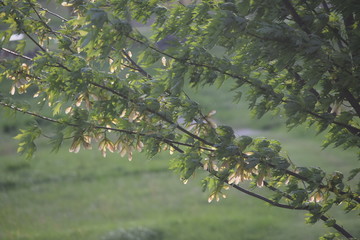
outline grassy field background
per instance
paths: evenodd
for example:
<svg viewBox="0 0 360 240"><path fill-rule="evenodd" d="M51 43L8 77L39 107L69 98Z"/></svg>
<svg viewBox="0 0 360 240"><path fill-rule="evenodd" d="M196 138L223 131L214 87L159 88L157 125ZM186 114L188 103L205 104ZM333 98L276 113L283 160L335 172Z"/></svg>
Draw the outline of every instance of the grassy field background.
<svg viewBox="0 0 360 240"><path fill-rule="evenodd" d="M39 141L38 151L32 160L25 160L16 153L16 141L10 137L17 133L15 128L6 134L2 133L0 139L0 239L9 240L87 239L105 240L150 239L182 240L195 239L199 240L232 239L254 240L259 239L279 240L284 239L316 239L329 230L320 223L313 225L305 224L304 216L305 212L284 210L271 207L262 202L232 190L228 191L228 198L211 204L207 203L207 193L201 192L200 179L203 173L199 172L197 176L185 185L180 182L177 175L168 170L168 161L172 156L164 154L148 159L142 154L137 154L132 162L114 153L104 159L98 151L81 151L77 154L69 153L67 145L57 153L51 153L45 138ZM199 92L189 91L204 107L204 111L216 109L218 122L229 124L238 129L256 129L258 135L280 140L293 162L302 166L319 166L329 171L338 170L348 174L349 170L358 164L354 152L329 149L321 151L321 136L315 136L313 129L297 129L290 133L283 127L281 118L268 116L260 121L252 119L244 103L237 105L231 103L232 96L224 89L219 91L214 88L204 88ZM348 227L355 235L360 236L359 225L354 216L343 214L339 208L331 213L340 218L340 223ZM14 122L13 118L7 119L1 114L1 126ZM135 238L136 234L143 234L143 238ZM269 122L277 125L269 129ZM23 116L19 114L17 118L21 120Z"/></svg>

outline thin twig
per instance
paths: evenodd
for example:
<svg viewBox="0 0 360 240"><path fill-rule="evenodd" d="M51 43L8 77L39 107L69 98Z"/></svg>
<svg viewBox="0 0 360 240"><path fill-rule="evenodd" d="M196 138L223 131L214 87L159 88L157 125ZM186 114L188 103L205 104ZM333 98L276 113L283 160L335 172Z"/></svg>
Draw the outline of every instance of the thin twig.
<svg viewBox="0 0 360 240"><path fill-rule="evenodd" d="M149 74L134 61L127 52L123 49L121 51L122 53L131 64L134 65L137 70L143 75L147 78L150 79L152 79L152 76Z"/></svg>
<svg viewBox="0 0 360 240"><path fill-rule="evenodd" d="M50 14L64 21L65 22L66 22L69 20L65 18L60 15L49 10L41 6L42 7L38 7L42 10L45 11Z"/></svg>
<svg viewBox="0 0 360 240"><path fill-rule="evenodd" d="M17 57L20 57L27 60L32 61L33 61L33 59L29 57L22 54L20 54L11 50L10 50L6 48L1 47L0 49L4 51Z"/></svg>

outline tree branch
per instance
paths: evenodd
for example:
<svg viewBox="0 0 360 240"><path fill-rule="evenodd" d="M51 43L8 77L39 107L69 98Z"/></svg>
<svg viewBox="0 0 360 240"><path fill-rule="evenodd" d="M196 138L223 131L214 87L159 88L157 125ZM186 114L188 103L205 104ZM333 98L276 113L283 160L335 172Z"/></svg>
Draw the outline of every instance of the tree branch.
<svg viewBox="0 0 360 240"><path fill-rule="evenodd" d="M338 39L340 47L341 47L343 42L347 47L349 44L347 42L341 35L337 29L332 27L330 24L326 23L326 27L332 31ZM313 12L317 17L319 15L317 11L309 5L307 1L305 0L304 2L309 11ZM331 12L330 11L329 7L326 2L327 1L322 1L322 3L321 3L327 14L330 15Z"/></svg>
<svg viewBox="0 0 360 240"><path fill-rule="evenodd" d="M253 85L250 81L241 76L240 76L223 71L213 66L209 66L204 64L198 64L190 61L189 64L200 67L208 68L233 78L239 79L255 87L257 87L265 91L270 89L262 88L261 86L257 86ZM353 135L358 136L360 135L360 129L357 128L350 125L335 121L330 122L345 128L350 131ZM175 60L182 61L188 61L191 59L180 59L165 53L151 46L146 45L145 43L139 40L129 37L131 39L149 47L153 50L158 52L162 54ZM208 142L205 140L189 132L188 131L177 124L180 128L178 129L184 132L190 133L189 135L196 139L200 140L208 145L213 146L213 144ZM32 60L32 59L28 57L4 48L0 48L3 50L18 57L21 57L28 60ZM306 112L315 117L324 120L328 120L316 113L306 110ZM64 66L59 63L56 63L59 65L54 67L59 67L63 68L68 71L71 72L71 70ZM287 103L291 101L284 100L280 100L285 103ZM108 91L113 91L113 89L107 88ZM170 120L166 119L167 122L172 123ZM273 91L271 95L276 95ZM157 113L151 112L158 115L160 114L158 113ZM119 95L118 91L116 94ZM147 76L149 76L146 72Z"/></svg>
<svg viewBox="0 0 360 240"><path fill-rule="evenodd" d="M331 123L333 123L337 125L345 128L351 133L356 136L360 136L360 129L357 128L347 124L333 120ZM328 121L326 118L316 113L306 110L306 112L315 117L323 120ZM290 102L289 100L288 102Z"/></svg>
<svg viewBox="0 0 360 240"><path fill-rule="evenodd" d="M47 56L51 57L53 57L49 55L48 51L35 40L24 28L20 28L21 30L30 40L44 52ZM62 64L58 62L55 62L59 65L58 66L64 69L69 72L71 72L71 70ZM20 27L21 25L18 18L14 18L14 20L17 24ZM46 27L46 22L45 24L40 18L40 20ZM4 5L3 3L2 5Z"/></svg>
<svg viewBox="0 0 360 240"><path fill-rule="evenodd" d="M269 88L259 86L255 86L251 81L241 76L229 73L220 69L216 67L205 64L201 64L193 62L189 59L182 59L175 57L163 52L158 49L130 36L126 36L130 39L150 48L151 49L163 55L178 61L183 62L187 62L191 65L207 68L218 72L225 75L238 79L264 91L269 92ZM335 121L331 122L345 128L349 130L352 134L356 135L356 136L360 134L360 130L350 125L342 123ZM137 67L140 72L148 78L152 76L145 71L134 61L132 59L126 52L127 51L122 50L123 53L132 64ZM176 127L180 130L194 138L208 145L212 146L214 145L210 143L189 132L177 124L180 127ZM298 16L302 22L301 18L300 18L291 4L288 0L283 0L284 4L289 8L294 10L296 12L293 12L294 16ZM326 120L318 114L308 111L306 111L310 114L321 119ZM56 63L61 67L70 72L72 71L60 63ZM275 97L277 97L276 93L272 89L271 94ZM164 116L160 116L167 122L173 123L167 119L165 120ZM286 100L281 100L286 103ZM159 117L159 113L154 113L157 114Z"/></svg>
<svg viewBox="0 0 360 240"><path fill-rule="evenodd" d="M305 23L302 19L298 14L295 9L292 5L289 0L283 0L283 2L286 8L287 8L294 20L301 29L308 34L312 33L310 31L307 27Z"/></svg>
<svg viewBox="0 0 360 240"><path fill-rule="evenodd" d="M122 53L131 64L134 65L137 70L144 76L149 79L152 79L152 76L149 74L134 61L127 52L123 49L122 48Z"/></svg>
<svg viewBox="0 0 360 240"><path fill-rule="evenodd" d="M285 209L297 210L301 210L310 211L311 209L307 206L298 207L282 204L274 201L263 196L247 190L235 184L229 184L227 180L222 180L217 174L212 172L211 170L207 170L208 172L219 179L219 180L224 182L239 191L245 193L245 194L263 201L268 203L273 206ZM344 236L349 239L353 239L354 237L347 231L342 227L336 223L332 226L335 229ZM330 219L324 215L320 215L320 219L325 222ZM268 188L273 191L277 191L277 189L272 187ZM289 196L289 200L293 197ZM268 185L267 182L266 185Z"/></svg>
<svg viewBox="0 0 360 240"><path fill-rule="evenodd" d="M179 130L194 139L198 140L203 143L210 146L214 147L215 145L216 144L211 143L204 139L190 132L178 124L167 118L167 117L160 113L148 108L145 108L147 111L156 115L166 122L171 124L173 125ZM108 91L116 95L121 97L126 100L130 101L136 104L137 103L130 99L128 97L113 89L91 81L90 84L91 84L98 87Z"/></svg>
<svg viewBox="0 0 360 240"><path fill-rule="evenodd" d="M355 239L354 236L353 236L347 231L342 227L336 223L335 222L332 226L332 228L336 229L336 230L348 239ZM329 220L329 218L323 215L319 218L325 222Z"/></svg>
<svg viewBox="0 0 360 240"><path fill-rule="evenodd" d="M130 39L150 48L151 49L165 56L180 62L185 62L188 64L193 66L206 68L220 73L233 78L238 79L254 87L271 94L272 96L276 98L278 97L276 93L271 89L261 86L255 85L249 80L241 76L224 71L214 66L210 66L206 64L202 64L194 62L189 59L181 59L161 51L158 49L130 36L127 37L130 38ZM332 123L345 128L351 133L356 136L360 136L360 129L357 128L350 125L335 121L330 122ZM326 120L326 119L317 113L312 112L308 110L306 110L307 113L313 116L322 120ZM281 98L281 102L286 103L290 102L290 101L282 99Z"/></svg>
<svg viewBox="0 0 360 240"><path fill-rule="evenodd" d="M42 7L38 7L42 10L45 11L51 15L52 15L60 19L65 22L66 22L69 20L65 18L60 15L49 10L41 6Z"/></svg>
<svg viewBox="0 0 360 240"><path fill-rule="evenodd" d="M351 92L347 89L343 89L342 92L343 95L353 108L357 114L358 116L359 118L360 116L360 107L359 100L355 98Z"/></svg>
<svg viewBox="0 0 360 240"><path fill-rule="evenodd" d="M170 120L160 113L152 110L148 108L146 108L147 111L154 114L158 116L165 121L173 125L178 129L189 136L200 141L201 142L205 144L213 147L214 145L215 144L211 143L204 139L190 132L178 124ZM126 96L118 92L113 89L94 82L90 82L90 84L91 84L98 87L113 93L114 94L134 103L136 103L130 99ZM16 56L25 57L20 54L18 54L9 50L6 51L8 52L15 55ZM57 67L61 67L65 69L66 70L71 72L71 70L67 68L62 66L58 63L60 65ZM32 61L33 59L26 57L27 60L31 60ZM145 72L149 78L150 75L149 75Z"/></svg>
<svg viewBox="0 0 360 240"><path fill-rule="evenodd" d="M98 129L102 129L107 131L111 131L123 133L131 135L135 135L154 138L170 145L175 149L178 150L180 149L175 145L180 145L186 147L191 147L191 148L195 147L194 145L177 141L165 138L151 133L147 133L132 131L129 130L116 128L100 126L92 125L92 128ZM55 119L41 115L37 113L26 110L7 103L3 102L0 101L0 105L1 105L7 108L41 119L46 120L46 121L58 124L62 124L73 127L82 127L79 125ZM199 149L200 149L208 151L215 151L212 149L206 148L200 146ZM180 153L184 153L181 149Z"/></svg>
<svg viewBox="0 0 360 240"><path fill-rule="evenodd" d="M33 59L29 57L18 53L13 51L6 48L1 47L0 49L8 53L17 57L20 57L27 60L32 61L33 61Z"/></svg>
<svg viewBox="0 0 360 240"><path fill-rule="evenodd" d="M357 196L352 192L351 191L345 192L340 189L335 188L329 189L328 186L327 186L320 184L319 184L318 188L322 188L327 189L332 192L336 194L347 195L349 195L349 197L358 203L360 203L360 197ZM288 169L285 169L284 172L286 174L292 176L309 184L309 183L313 182L313 181L295 172ZM270 163L267 161L262 161L262 164L264 164L274 169L277 169L275 165ZM243 157L247 157L246 155L242 155Z"/></svg>
<svg viewBox="0 0 360 240"><path fill-rule="evenodd" d="M347 231L341 226L339 224L335 223L331 226L344 236L349 239L353 239L354 237ZM278 189L274 187L269 185L265 180L264 182L264 186L265 186L272 191L279 192L285 197L289 199L289 200L293 200L292 196L289 195L284 193ZM322 215L321 214L320 219L325 222L329 220L329 218L324 215ZM309 209L305 209L303 210L307 210Z"/></svg>

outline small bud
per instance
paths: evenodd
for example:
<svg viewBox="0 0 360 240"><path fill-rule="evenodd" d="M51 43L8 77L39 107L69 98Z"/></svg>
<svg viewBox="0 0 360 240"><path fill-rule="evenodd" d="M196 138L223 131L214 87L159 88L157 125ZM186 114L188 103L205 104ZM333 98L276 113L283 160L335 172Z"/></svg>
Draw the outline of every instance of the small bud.
<svg viewBox="0 0 360 240"><path fill-rule="evenodd" d="M13 84L10 91L11 96L12 95L14 95L16 90L15 86Z"/></svg>
<svg viewBox="0 0 360 240"><path fill-rule="evenodd" d="M166 58L163 56L161 60L164 67L165 65L166 67L167 62Z"/></svg>
<svg viewBox="0 0 360 240"><path fill-rule="evenodd" d="M72 112L72 107L71 106L65 109L65 114L70 114L68 113Z"/></svg>

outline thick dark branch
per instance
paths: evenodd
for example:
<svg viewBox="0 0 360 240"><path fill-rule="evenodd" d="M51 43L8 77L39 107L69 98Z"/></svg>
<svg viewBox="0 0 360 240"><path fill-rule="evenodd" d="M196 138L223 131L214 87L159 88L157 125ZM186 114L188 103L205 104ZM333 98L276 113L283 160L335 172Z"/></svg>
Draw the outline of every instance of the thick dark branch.
<svg viewBox="0 0 360 240"><path fill-rule="evenodd" d="M339 32L339 30L335 28L328 24L326 24L327 28L329 28L335 35L338 39L339 41L339 45L342 46L341 42L345 44L347 46L350 44L343 38Z"/></svg>
<svg viewBox="0 0 360 240"><path fill-rule="evenodd" d="M328 187L321 184L319 184L318 188L322 188L327 189L332 192L343 195L348 195L348 197L359 203L360 203L360 197L359 197L355 195L351 192L345 192L339 189L333 188L334 189L329 189ZM285 169L284 172L286 174L294 177L307 183L311 183L313 181L295 172L288 169ZM272 168L277 169L276 166L266 161L264 161L263 164L265 164Z"/></svg>
<svg viewBox="0 0 360 240"><path fill-rule="evenodd" d="M336 223L332 225L332 228L336 229L336 230L348 239L355 239L351 234L338 224ZM329 220L329 218L324 215L323 214L320 218L321 220L325 222Z"/></svg>
<svg viewBox="0 0 360 240"><path fill-rule="evenodd" d="M223 181L237 190L246 194L253 197L266 202L273 206L286 209L297 210L302 210L309 211L311 210L307 205L298 207L282 204L274 201L263 196L247 190L235 184L229 184L227 180L223 180ZM347 231L342 227L336 223L332 226L335 229L344 236L349 239L353 239L354 237ZM325 222L330 219L324 215L321 215L320 219ZM270 186L266 183L265 183L270 190L274 191L278 191L279 190L275 188ZM221 180L217 175L217 174L209 170L207 170L209 173L215 176L219 179ZM291 200L292 200L292 197L288 195L283 195Z"/></svg>
<svg viewBox="0 0 360 240"><path fill-rule="evenodd" d="M335 223L335 224L331 226L344 236L349 239L353 239L353 236L347 231L342 227L339 224ZM270 185L265 181L264 182L264 186L265 186L272 191L276 192L280 192L284 197L290 200L293 200L293 197L285 193L284 193L278 189ZM324 215L321 215L320 219L325 222L329 220L329 218ZM308 210L307 208L306 210Z"/></svg>
<svg viewBox="0 0 360 240"><path fill-rule="evenodd" d="M327 3L326 4L326 0L323 0L322 3L322 5L325 10L329 15L330 13L330 9Z"/></svg>
<svg viewBox="0 0 360 240"><path fill-rule="evenodd" d="M286 8L287 8L294 20L301 29L308 34L310 34L311 33L309 29L307 27L305 23L302 19L298 14L293 6L289 0L283 0L283 2Z"/></svg>
<svg viewBox="0 0 360 240"><path fill-rule="evenodd" d="M21 29L26 36L36 45L44 52L46 53L47 51L44 47L39 44L28 32L27 34L27 31L23 29ZM18 21L17 20L18 25L20 25Z"/></svg>
<svg viewBox="0 0 360 240"><path fill-rule="evenodd" d="M345 39L343 38L339 32L339 30L333 27L329 24L327 22L326 27L333 32L338 39L339 43L339 46L342 46L342 42L343 43L348 46L349 45ZM311 11L317 16L319 15L317 11L312 7L309 5L307 1L304 1L309 11ZM329 15L331 14L330 9L325 1L322 2L323 9L325 9L325 12Z"/></svg>
<svg viewBox="0 0 360 240"><path fill-rule="evenodd" d="M352 93L347 89L343 89L341 92L342 94L351 105L359 117L360 117L360 108L359 99L356 99ZM354 25L354 20L352 15L349 15L348 17L344 19L345 29L347 30L348 34L350 34L353 23ZM341 42L342 42L348 46L349 44L341 35L338 30L332 27L328 24L327 25L328 28L333 31L333 32L339 40ZM323 6L327 13L330 14L330 10L326 2L327 1L323 1ZM312 11L316 14L315 10ZM347 72L351 74L351 72L347 71ZM342 69L344 68L339 68Z"/></svg>
<svg viewBox="0 0 360 240"><path fill-rule="evenodd" d="M305 81L297 72L290 68L287 68L288 72L292 74L297 82L301 85L302 88L306 83ZM314 88L310 88L309 91L315 96L317 100L320 100L320 95ZM332 110L330 106L327 110L329 114Z"/></svg>
<svg viewBox="0 0 360 240"><path fill-rule="evenodd" d="M347 32L348 37L350 38L352 34L351 32L352 32L355 22L355 20L352 13L351 13L349 14L347 15L349 16L343 16L344 20L345 28Z"/></svg>
<svg viewBox="0 0 360 240"><path fill-rule="evenodd" d="M341 93L351 105L354 109L358 116L360 117L360 107L359 100L355 98L351 92L347 89L343 89ZM343 47L341 43L342 42L346 45L348 46L350 44L340 35L339 30L334 28L328 24L325 25L335 34L335 36L338 38L340 47ZM345 28L349 34L349 31L350 33L353 23L354 25L354 20L352 15L349 15L348 17L344 19ZM329 14L331 13L326 1L323 1L322 4L326 12ZM317 15L317 13L314 8L310 9ZM348 71L346 71L350 74L352 72ZM340 69L344 69L341 66Z"/></svg>
<svg viewBox="0 0 360 240"><path fill-rule="evenodd" d="M359 118L360 116L360 105L359 100L355 98L351 92L347 89L343 89L342 92L342 94L350 104L353 108L357 114L358 116Z"/></svg>
<svg viewBox="0 0 360 240"><path fill-rule="evenodd" d="M252 192L240 187L240 186L233 184L229 184L229 185L238 190L248 195L256 198L266 202L272 205L273 206L282 208L286 209L299 210L309 210L305 207L296 207L279 203L260 195L253 192ZM227 184L227 181L226 182Z"/></svg>
<svg viewBox="0 0 360 240"><path fill-rule="evenodd" d="M250 196L258 199L268 203L273 206L286 209L297 210L311 211L311 210L308 205L298 206L292 206L284 204L279 203L274 201L259 194L250 191L243 188L236 184L229 184L227 180L225 178L225 180L219 177L217 173L208 169L206 170L212 175L216 177L221 181L231 186L237 190L246 194ZM342 227L336 223L332 226L335 229L344 236L349 239L353 239L354 237L347 231ZM272 191L279 192L281 192L284 197L290 199L288 200L293 200L292 196L289 195L280 191L280 190L276 188L271 186L270 186L265 180L264 185ZM320 219L325 222L330 219L324 215L320 215ZM203 170L204 169L202 164L200 162L200 166Z"/></svg>
<svg viewBox="0 0 360 240"><path fill-rule="evenodd" d="M292 74L297 82L299 83L301 87L302 87L307 84L306 83L305 81L297 72L290 68L287 68L288 72ZM320 96L320 94L313 88L312 88L308 90L310 91L310 92L314 94L317 99L319 100Z"/></svg>
<svg viewBox="0 0 360 240"><path fill-rule="evenodd" d="M218 176L217 172L213 171L210 169L206 169L206 171L217 178L221 181L236 189L237 190L246 194L253 197L266 202L274 206L287 209L298 210L308 210L308 208L304 206L305 207L296 207L279 203L267 198L263 196L245 189L234 183L230 184L229 183L227 179L224 179ZM202 163L200 163L201 170L202 169L204 169L204 167Z"/></svg>
<svg viewBox="0 0 360 240"><path fill-rule="evenodd" d="M331 123L333 123L337 125L345 128L351 133L356 136L360 136L360 129L357 128L347 124L333 120ZM307 113L315 117L323 120L328 121L326 118L316 113L306 110Z"/></svg>

